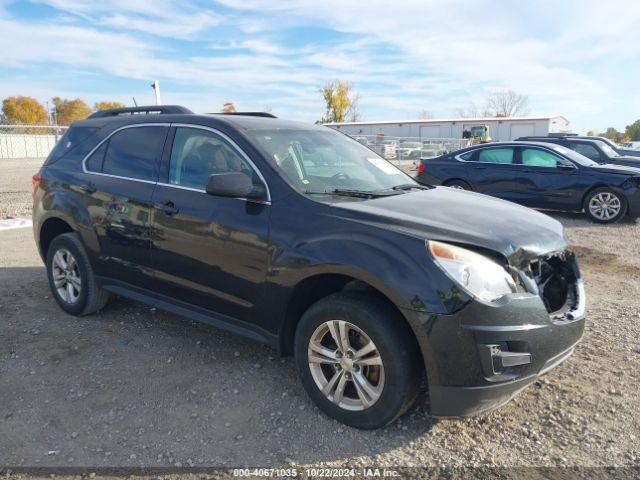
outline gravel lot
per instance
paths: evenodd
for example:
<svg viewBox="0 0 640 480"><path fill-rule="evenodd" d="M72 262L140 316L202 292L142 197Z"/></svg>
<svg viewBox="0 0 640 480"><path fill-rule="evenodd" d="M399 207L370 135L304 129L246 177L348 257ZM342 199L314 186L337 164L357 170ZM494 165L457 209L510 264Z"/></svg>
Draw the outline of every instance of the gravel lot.
<svg viewBox="0 0 640 480"><path fill-rule="evenodd" d="M566 227L570 242L578 253L587 288L589 316L585 336L573 357L500 409L482 417L462 420L440 420L430 417L424 403L392 426L369 433L345 427L321 414L308 399L296 378L292 358L281 359L268 347L122 299L113 299L102 313L79 319L64 314L52 299L30 229L0 231L0 466L276 466L326 463L333 466L557 466L640 466L640 224L628 222L609 226L596 226L579 215L555 215ZM40 161L0 160L0 218L30 215L30 179Z"/></svg>

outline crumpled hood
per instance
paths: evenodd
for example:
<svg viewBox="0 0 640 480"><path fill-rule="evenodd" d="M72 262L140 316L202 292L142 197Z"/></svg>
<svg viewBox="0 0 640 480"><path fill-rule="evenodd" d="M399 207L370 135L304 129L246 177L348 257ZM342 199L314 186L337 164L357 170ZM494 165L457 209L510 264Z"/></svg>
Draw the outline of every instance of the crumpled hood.
<svg viewBox="0 0 640 480"><path fill-rule="evenodd" d="M503 254L512 266L523 267L534 258L544 254L565 249L566 245L562 225L550 217L531 209L506 201L476 193L444 187L437 187L429 190L419 191L358 202L342 202L334 204L337 208L361 213L352 220L361 221L426 239L440 240L484 248Z"/></svg>

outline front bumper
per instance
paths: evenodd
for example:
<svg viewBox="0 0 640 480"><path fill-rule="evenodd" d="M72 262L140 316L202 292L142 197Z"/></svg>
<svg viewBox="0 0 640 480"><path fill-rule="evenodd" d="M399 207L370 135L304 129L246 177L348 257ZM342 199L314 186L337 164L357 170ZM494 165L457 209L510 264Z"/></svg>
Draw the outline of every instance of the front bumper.
<svg viewBox="0 0 640 480"><path fill-rule="evenodd" d="M581 338L584 330L585 298L583 285L580 280L576 285L578 295L577 302L573 309L559 318L551 318L539 296L530 294L513 294L494 304L489 304L472 301L456 313L449 315L417 314L423 332L419 337L428 374L431 412L435 416L466 416L484 413L505 403L524 388L568 358Z"/></svg>

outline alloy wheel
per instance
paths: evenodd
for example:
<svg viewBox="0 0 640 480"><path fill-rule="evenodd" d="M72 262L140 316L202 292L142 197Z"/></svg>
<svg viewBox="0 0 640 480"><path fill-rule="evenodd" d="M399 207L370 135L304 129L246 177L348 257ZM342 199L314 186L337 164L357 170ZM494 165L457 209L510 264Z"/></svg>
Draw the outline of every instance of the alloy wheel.
<svg viewBox="0 0 640 480"><path fill-rule="evenodd" d="M310 371L317 386L327 399L344 409L354 411L364 410L372 406L381 396L385 384L384 366L377 347L364 331L355 325L342 320L332 320L323 323L316 328L309 341L308 350L308 360Z"/></svg>
<svg viewBox="0 0 640 480"><path fill-rule="evenodd" d="M622 207L621 201L615 194L608 192L601 192L591 198L588 205L589 211L594 217L604 221L613 219L618 215Z"/></svg>
<svg viewBox="0 0 640 480"><path fill-rule="evenodd" d="M73 304L77 302L81 293L82 283L78 265L74 257L68 249L61 248L54 254L51 265L52 271L52 276L55 287L58 294L63 301L69 304Z"/></svg>

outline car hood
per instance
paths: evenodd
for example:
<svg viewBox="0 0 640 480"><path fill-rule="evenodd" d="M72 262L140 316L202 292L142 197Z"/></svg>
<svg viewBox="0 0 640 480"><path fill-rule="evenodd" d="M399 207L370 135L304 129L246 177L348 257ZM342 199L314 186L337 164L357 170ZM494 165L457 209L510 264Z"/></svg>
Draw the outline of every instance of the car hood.
<svg viewBox="0 0 640 480"><path fill-rule="evenodd" d="M488 249L503 254L514 267L525 267L532 259L548 253L566 249L566 243L561 224L550 217L534 210L506 201L476 193L444 187L436 187L431 189L369 200L334 204L337 208L359 215L348 215L353 220L371 224L420 238L445 241Z"/></svg>
<svg viewBox="0 0 640 480"><path fill-rule="evenodd" d="M640 175L640 158L632 157L617 157L611 160L612 162L621 161L626 164L606 163L591 167L594 170L604 173L609 173L629 175ZM639 165L636 168L635 164Z"/></svg>

